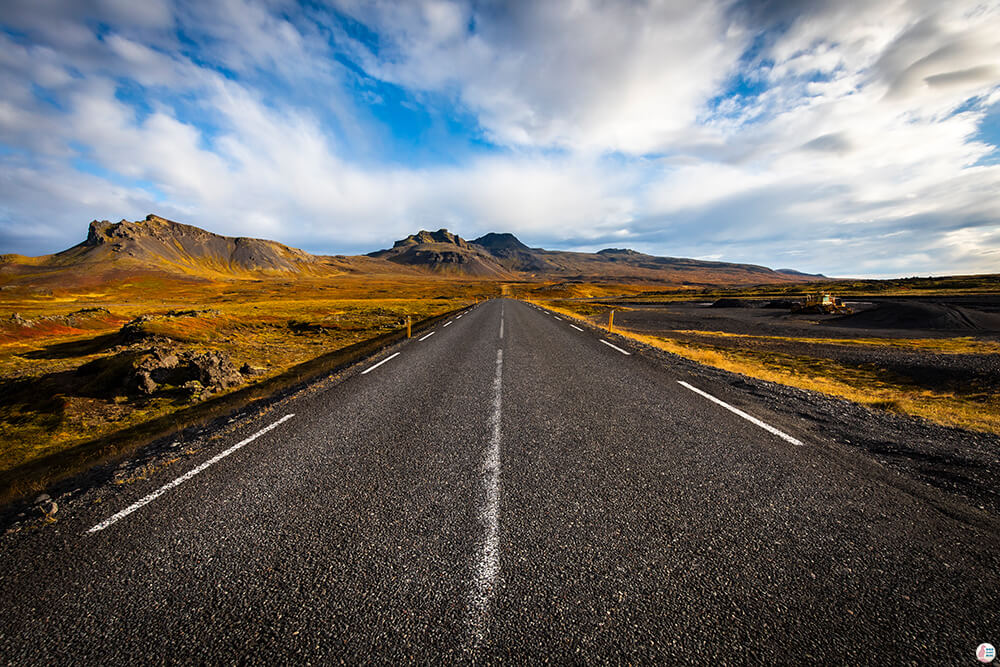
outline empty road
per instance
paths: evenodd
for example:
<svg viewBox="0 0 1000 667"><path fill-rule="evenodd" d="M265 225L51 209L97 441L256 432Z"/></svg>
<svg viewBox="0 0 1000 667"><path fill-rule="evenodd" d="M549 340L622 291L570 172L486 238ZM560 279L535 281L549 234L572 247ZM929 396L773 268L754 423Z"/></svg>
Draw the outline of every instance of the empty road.
<svg viewBox="0 0 1000 667"><path fill-rule="evenodd" d="M989 515L966 512L934 489L914 494L891 473L790 418L744 402L732 389L692 377L682 366L646 359L624 343L520 301L501 299L484 303L361 364L326 389L298 396L243 424L195 459L139 480L60 508L57 523L4 536L0 577L0 658L7 664L264 663L362 661L780 662L971 664L981 641L1000 645L1000 533Z"/></svg>

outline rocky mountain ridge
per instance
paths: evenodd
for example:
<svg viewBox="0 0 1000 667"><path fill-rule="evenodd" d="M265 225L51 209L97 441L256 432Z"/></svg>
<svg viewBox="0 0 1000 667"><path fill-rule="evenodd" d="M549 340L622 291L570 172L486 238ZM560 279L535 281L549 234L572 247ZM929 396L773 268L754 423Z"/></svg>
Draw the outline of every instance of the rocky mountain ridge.
<svg viewBox="0 0 1000 667"><path fill-rule="evenodd" d="M192 279L263 278L270 276L333 276L344 273L359 275L436 275L502 280L551 280L662 283L711 286L795 282L818 277L789 270L776 271L756 265L653 256L622 248L608 248L595 253L550 250L529 247L511 233L489 233L470 241L445 229L418 232L395 242L392 247L360 256L319 256L274 241L242 237L227 237L151 214L141 221L91 221L85 241L59 253L33 258L10 255L0 256L0 288L15 281L22 284L63 283L79 280L95 284L132 275L156 273Z"/></svg>

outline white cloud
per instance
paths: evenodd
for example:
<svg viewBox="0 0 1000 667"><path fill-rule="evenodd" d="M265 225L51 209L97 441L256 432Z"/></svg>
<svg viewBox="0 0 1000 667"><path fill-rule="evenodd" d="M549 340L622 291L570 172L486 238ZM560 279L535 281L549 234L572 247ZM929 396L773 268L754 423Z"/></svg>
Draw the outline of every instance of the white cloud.
<svg viewBox="0 0 1000 667"><path fill-rule="evenodd" d="M574 150L620 150L637 153L664 150L693 124L700 110L734 68L748 37L726 18L723 4L695 0L666 3L611 3L586 0L570 3L539 2L515 3L499 11L493 6L474 13L466 4L435 1L400 4L393 2L343 2L341 8L375 27L388 44L389 57L378 58L357 42L354 51L372 75L409 87L446 93L455 90L462 103L474 111L487 134L501 144L568 147ZM472 22L476 32L466 29Z"/></svg>
<svg viewBox="0 0 1000 667"><path fill-rule="evenodd" d="M0 71L6 91L0 103L1 239L13 246L51 252L81 239L87 219L163 214L222 233L265 236L318 251L371 250L419 228L448 227L470 237L489 231L513 231L532 244L577 246L629 245L650 252L756 262L835 274L995 271L1000 243L1000 166L989 164L996 148L976 137L980 123L1000 102L1000 11L997 4L816 2L774 30L774 16L742 14L727 3L602 3L588 0L481 6L463 2L336 2L338 8L377 33L377 47L368 47L333 19L298 13L292 3L231 0L221 3L37 2L12 2L3 19L29 41L0 33ZM428 95L472 113L483 133L504 148L441 165L382 163L354 150L377 150L380 140L362 100L378 98L332 58L340 47L368 74L403 87L417 104ZM123 80L148 92L148 107L140 112L116 93ZM738 89L719 99L738 72L764 89ZM197 54L177 43L176 24L201 41ZM98 38L89 22L99 14L111 27Z"/></svg>

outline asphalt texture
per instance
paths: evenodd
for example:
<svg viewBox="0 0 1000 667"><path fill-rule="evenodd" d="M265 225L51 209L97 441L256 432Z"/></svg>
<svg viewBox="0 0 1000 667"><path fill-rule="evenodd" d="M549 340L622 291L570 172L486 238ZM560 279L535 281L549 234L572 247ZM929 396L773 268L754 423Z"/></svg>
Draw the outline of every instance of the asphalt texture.
<svg viewBox="0 0 1000 667"><path fill-rule="evenodd" d="M88 490L61 504L54 522L20 526L3 536L0 569L0 659L7 664L442 662L705 663L972 664L978 643L1000 644L1000 525L995 516L931 486L908 481L793 415L770 409L667 360L620 352L602 343L602 333L506 298L479 305L422 341L415 337L365 362L319 390L288 399L239 424L198 456L126 484ZM295 415L98 532L93 527L289 414ZM679 384L683 379L804 443L798 447ZM606 338L628 352L627 342Z"/></svg>

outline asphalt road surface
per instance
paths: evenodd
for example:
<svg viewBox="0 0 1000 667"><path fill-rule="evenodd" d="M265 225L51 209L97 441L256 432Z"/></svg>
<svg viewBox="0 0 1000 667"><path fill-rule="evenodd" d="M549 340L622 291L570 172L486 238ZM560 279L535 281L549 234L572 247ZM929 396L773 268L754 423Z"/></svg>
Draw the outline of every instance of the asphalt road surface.
<svg viewBox="0 0 1000 667"><path fill-rule="evenodd" d="M5 536L0 567L0 660L10 664L263 663L369 661L797 663L810 660L857 664L973 664L977 644L1000 641L1000 532L991 515L964 508L931 487L916 494L879 465L847 451L789 417L746 403L670 364L629 353L628 345L516 300L493 300L361 364L327 389L305 394L241 425L197 460L165 468L154 475L60 509L56 523Z"/></svg>

